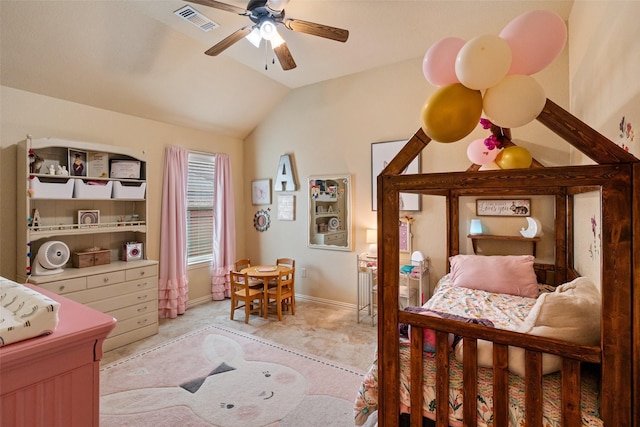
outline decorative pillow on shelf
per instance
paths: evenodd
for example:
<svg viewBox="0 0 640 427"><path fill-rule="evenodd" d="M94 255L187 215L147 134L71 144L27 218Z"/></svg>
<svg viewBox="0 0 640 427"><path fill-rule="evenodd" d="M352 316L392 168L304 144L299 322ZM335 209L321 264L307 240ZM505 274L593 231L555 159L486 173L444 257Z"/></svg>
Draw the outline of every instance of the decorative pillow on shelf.
<svg viewBox="0 0 640 427"><path fill-rule="evenodd" d="M456 286L496 293L508 294L532 298L538 298L538 288L536 275L533 267L534 257L530 255L517 256L513 255L503 256L458 255L450 257L451 275L451 283Z"/></svg>

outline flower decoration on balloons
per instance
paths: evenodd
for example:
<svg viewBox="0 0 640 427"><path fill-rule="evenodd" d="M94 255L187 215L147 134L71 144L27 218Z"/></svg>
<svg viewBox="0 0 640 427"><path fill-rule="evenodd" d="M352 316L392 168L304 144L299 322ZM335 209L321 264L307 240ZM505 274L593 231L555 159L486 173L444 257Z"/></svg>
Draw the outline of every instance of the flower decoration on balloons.
<svg viewBox="0 0 640 427"><path fill-rule="evenodd" d="M427 81L438 88L426 101L421 111L422 129L432 140L447 143L458 141L471 133L478 123L483 111L489 123L502 128L520 127L534 120L541 112L546 102L546 97L543 87L530 75L541 71L552 63L563 50L567 37L567 30L563 19L553 11L537 10L522 14L506 25L498 35L484 34L467 41L459 38L449 37L439 40L428 49L423 60L423 73ZM506 150L515 147L500 148L497 137L471 142L466 153L475 164L486 165L495 162L502 168L526 167L528 156L520 150ZM518 160L513 160L513 152Z"/></svg>

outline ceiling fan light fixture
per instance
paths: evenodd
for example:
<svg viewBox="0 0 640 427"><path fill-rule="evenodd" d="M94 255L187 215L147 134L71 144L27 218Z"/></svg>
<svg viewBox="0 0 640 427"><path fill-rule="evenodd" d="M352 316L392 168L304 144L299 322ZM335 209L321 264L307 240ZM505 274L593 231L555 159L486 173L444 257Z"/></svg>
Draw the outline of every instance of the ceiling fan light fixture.
<svg viewBox="0 0 640 427"><path fill-rule="evenodd" d="M269 41L277 35L279 36L275 23L269 19L265 19L260 25L260 34L262 38Z"/></svg>
<svg viewBox="0 0 640 427"><path fill-rule="evenodd" d="M285 41L280 35L277 31L276 34L272 37L270 41L272 48L276 49L275 48L285 43Z"/></svg>
<svg viewBox="0 0 640 427"><path fill-rule="evenodd" d="M259 28L256 25L252 30L245 38L250 42L257 48L259 49L262 38Z"/></svg>

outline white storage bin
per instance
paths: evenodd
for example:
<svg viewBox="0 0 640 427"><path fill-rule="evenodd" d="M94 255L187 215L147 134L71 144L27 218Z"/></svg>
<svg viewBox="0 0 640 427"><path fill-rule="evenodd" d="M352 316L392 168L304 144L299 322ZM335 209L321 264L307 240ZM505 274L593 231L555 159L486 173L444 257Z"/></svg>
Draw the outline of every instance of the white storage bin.
<svg viewBox="0 0 640 427"><path fill-rule="evenodd" d="M34 178L29 180L31 198L36 199L61 199L72 198L74 186L74 179L51 179L36 177L32 177Z"/></svg>
<svg viewBox="0 0 640 427"><path fill-rule="evenodd" d="M73 195L74 198L83 199L110 199L113 185L113 181L96 181L79 179L75 179Z"/></svg>
<svg viewBox="0 0 640 427"><path fill-rule="evenodd" d="M130 183L128 182L124 184L119 181L113 181L114 183L113 187L112 198L117 199L144 199L145 195L146 187L146 182L138 183Z"/></svg>

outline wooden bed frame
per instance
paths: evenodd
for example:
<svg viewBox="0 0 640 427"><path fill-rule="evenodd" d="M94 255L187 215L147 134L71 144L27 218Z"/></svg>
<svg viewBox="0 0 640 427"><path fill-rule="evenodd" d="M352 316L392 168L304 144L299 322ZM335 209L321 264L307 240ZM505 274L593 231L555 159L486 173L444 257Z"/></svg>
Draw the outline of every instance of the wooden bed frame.
<svg viewBox="0 0 640 427"><path fill-rule="evenodd" d="M464 336L464 395L474 397L463 401L464 425L476 426L476 339L494 342L494 426L508 426L508 345L526 349L526 418L528 427L541 426L542 352L562 356L562 426L580 426L580 376L582 368L592 366L599 368L601 377L601 416L606 426L640 426L640 284L640 258L640 161L548 99L537 120L592 159L597 165L557 167L545 167L536 162L528 169L478 171L476 166L464 172L405 175L400 174L431 140L420 128L377 179L379 261L378 326L379 409L378 420L380 426L397 426L400 414L399 381L399 323L411 324L411 378L422 378L422 327L436 330L437 408L448 407L448 332ZM399 238L398 234L399 192L446 197L448 257L459 253L459 196L555 195L555 266L537 265L538 278L546 281L543 273L553 270L553 284L558 285L579 276L573 267L573 195L596 190L601 194L602 242L601 290L602 296L601 347L587 346L400 311L398 307ZM422 386L419 381L411 381L411 426L422 426ZM494 127L492 131L504 145L511 145L509 129ZM436 426L448 426L448 411L437 411Z"/></svg>

